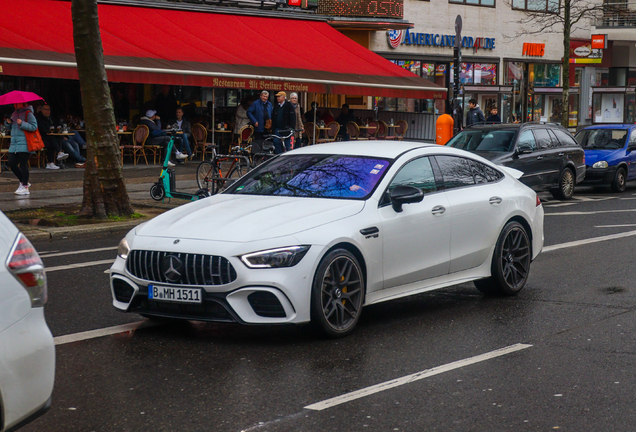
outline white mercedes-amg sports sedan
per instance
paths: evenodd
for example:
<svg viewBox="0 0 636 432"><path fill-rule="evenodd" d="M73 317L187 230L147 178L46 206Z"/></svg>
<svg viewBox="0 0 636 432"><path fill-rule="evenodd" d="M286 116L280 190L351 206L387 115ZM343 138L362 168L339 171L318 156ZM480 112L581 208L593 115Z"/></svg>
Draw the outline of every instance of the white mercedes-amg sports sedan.
<svg viewBox="0 0 636 432"><path fill-rule="evenodd" d="M252 324L311 323L331 337L345 336L355 328L364 306L470 281L484 294L515 295L526 285L531 262L543 248L543 209L537 194L516 179L523 173L493 164L478 156L458 149L418 143L387 141L365 141L314 145L285 153L256 168L228 187L224 193L175 208L130 231L120 244L117 258L110 271L113 305L120 310L148 316Z"/></svg>

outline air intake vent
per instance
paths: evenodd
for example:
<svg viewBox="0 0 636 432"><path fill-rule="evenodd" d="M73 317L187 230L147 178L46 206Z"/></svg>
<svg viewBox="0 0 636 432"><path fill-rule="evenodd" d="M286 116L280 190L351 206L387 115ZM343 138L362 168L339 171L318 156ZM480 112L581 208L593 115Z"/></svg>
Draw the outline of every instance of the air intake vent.
<svg viewBox="0 0 636 432"><path fill-rule="evenodd" d="M134 288L123 280L115 277L112 281L113 288L115 297L117 301L125 303L129 303L132 297L134 292Z"/></svg>
<svg viewBox="0 0 636 432"><path fill-rule="evenodd" d="M273 293L265 291L259 291L251 294L247 297L250 304L257 315L270 318L283 318L287 316L282 305L278 299Z"/></svg>

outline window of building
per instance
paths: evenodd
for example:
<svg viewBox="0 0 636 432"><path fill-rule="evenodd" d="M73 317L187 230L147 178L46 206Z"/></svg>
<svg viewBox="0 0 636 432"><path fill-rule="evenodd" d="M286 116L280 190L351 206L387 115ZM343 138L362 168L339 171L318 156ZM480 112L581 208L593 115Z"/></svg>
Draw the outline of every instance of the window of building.
<svg viewBox="0 0 636 432"><path fill-rule="evenodd" d="M541 12L558 13L560 4L559 0L512 0L512 8L515 9L531 11Z"/></svg>
<svg viewBox="0 0 636 432"><path fill-rule="evenodd" d="M477 84L486 85L497 85L497 64L483 63L461 63L460 80L463 85ZM451 64L451 83L454 79L453 74L453 64Z"/></svg>
<svg viewBox="0 0 636 432"><path fill-rule="evenodd" d="M528 65L528 75L530 87L556 87L560 86L561 78L561 64L553 64L536 63Z"/></svg>
<svg viewBox="0 0 636 432"><path fill-rule="evenodd" d="M495 0L449 0L449 3L464 4L470 5L481 6L494 7L495 5Z"/></svg>

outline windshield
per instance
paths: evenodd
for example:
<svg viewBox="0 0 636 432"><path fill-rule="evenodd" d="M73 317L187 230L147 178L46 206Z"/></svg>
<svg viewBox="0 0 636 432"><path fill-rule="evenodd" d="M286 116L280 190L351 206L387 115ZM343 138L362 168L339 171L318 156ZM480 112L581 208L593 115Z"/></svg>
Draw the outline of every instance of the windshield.
<svg viewBox="0 0 636 432"><path fill-rule="evenodd" d="M392 161L388 159L342 155L321 155L305 155L283 156L274 159L246 175L228 189L226 193L235 194L260 195L275 195L332 198L365 199L372 193Z"/></svg>
<svg viewBox="0 0 636 432"><path fill-rule="evenodd" d="M624 148L626 136L628 131L625 129L587 129L579 132L575 137L578 143L585 149L619 149Z"/></svg>
<svg viewBox="0 0 636 432"><path fill-rule="evenodd" d="M512 151L516 130L464 130L457 135L445 145L469 151L507 152Z"/></svg>

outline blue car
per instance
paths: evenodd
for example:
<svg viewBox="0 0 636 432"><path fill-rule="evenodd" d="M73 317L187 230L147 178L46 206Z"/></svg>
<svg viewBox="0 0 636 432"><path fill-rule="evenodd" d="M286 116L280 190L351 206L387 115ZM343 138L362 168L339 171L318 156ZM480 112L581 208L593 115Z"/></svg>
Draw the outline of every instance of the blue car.
<svg viewBox="0 0 636 432"><path fill-rule="evenodd" d="M610 185L614 192L625 192L627 181L636 179L636 124L613 124L611 125L596 125L585 128L578 132L575 137L577 141L583 148L585 152L586 173L583 185Z"/></svg>

